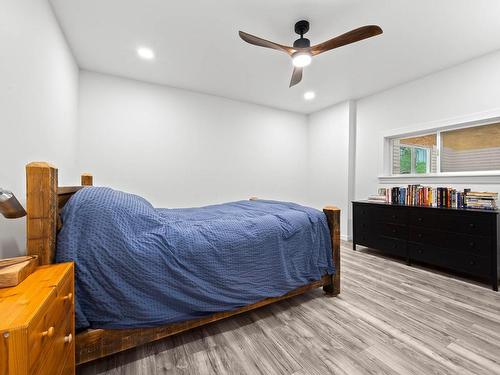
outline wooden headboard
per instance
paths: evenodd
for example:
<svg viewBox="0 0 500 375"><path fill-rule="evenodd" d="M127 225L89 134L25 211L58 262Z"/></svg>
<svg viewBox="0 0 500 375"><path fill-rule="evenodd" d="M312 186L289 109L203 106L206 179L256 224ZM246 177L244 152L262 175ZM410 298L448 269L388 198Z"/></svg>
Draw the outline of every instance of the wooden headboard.
<svg viewBox="0 0 500 375"><path fill-rule="evenodd" d="M27 220L27 255L37 255L39 260L40 265L53 263L54 261L56 246L56 237L60 224L59 212L74 193L86 186L91 186L93 182L92 174L83 174L81 177L81 186L59 187L58 180L58 171L56 167L44 162L33 162L26 166L26 185L27 198L26 202Z"/></svg>

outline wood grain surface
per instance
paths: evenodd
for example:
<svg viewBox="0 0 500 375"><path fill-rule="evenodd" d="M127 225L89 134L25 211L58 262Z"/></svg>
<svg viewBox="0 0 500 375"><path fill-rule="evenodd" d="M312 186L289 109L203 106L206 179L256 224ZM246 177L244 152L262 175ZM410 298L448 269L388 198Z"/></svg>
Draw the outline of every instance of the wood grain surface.
<svg viewBox="0 0 500 375"><path fill-rule="evenodd" d="M318 290L247 313L81 366L78 371L81 375L102 374L341 374L500 374L500 299L496 293L481 286L388 259L360 246L356 252L349 249L351 243L342 243L342 293L336 298L328 298Z"/></svg>
<svg viewBox="0 0 500 375"><path fill-rule="evenodd" d="M54 265L39 267L19 285L9 288L0 289L0 375L26 375L30 374L45 375L58 375L62 373L69 374L74 373L75 366L74 343L74 311L73 298L74 294L73 263L62 263Z"/></svg>

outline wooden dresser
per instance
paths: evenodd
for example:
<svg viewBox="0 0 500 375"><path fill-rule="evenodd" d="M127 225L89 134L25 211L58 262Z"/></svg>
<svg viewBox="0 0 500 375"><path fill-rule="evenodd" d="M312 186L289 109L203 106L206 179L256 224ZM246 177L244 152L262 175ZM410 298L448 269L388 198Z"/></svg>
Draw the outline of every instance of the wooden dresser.
<svg viewBox="0 0 500 375"><path fill-rule="evenodd" d="M19 285L10 288L0 289L0 375L43 374L54 375L75 373L74 317L74 276L72 262L39 267Z"/></svg>
<svg viewBox="0 0 500 375"><path fill-rule="evenodd" d="M499 225L498 211L441 208L395 205L362 201L353 202L353 249L357 244L380 250L391 255L402 257L410 264L416 262L435 266L479 279L490 283L493 290L498 291L498 280L500 272Z"/></svg>

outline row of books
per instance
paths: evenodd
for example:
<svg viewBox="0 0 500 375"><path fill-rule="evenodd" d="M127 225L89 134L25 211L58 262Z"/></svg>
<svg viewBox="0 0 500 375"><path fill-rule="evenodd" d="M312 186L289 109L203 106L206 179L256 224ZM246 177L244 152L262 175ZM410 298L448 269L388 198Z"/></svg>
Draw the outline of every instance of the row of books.
<svg viewBox="0 0 500 375"><path fill-rule="evenodd" d="M439 187L435 188L418 185L409 185L406 187L380 188L377 195L373 195L368 198L369 201L396 204L418 206L458 208L472 208L497 210L498 193L490 192L473 192L469 189L465 189L460 191L450 187Z"/></svg>

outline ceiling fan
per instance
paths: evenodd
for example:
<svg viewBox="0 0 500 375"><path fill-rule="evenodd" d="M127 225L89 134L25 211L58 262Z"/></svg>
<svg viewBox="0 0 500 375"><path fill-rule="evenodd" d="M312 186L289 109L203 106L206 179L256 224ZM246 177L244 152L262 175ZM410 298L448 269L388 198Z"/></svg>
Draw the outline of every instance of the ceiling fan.
<svg viewBox="0 0 500 375"><path fill-rule="evenodd" d="M241 31L239 31L239 36L246 42L254 45L273 49L284 52L291 57L294 67L289 87L296 85L302 80L303 68L311 63L312 57L333 49L369 38L383 33L382 29L376 25L370 25L361 27L348 32L324 42L313 46L310 45L310 40L303 37L309 30L309 22L305 20L300 20L295 25L295 32L301 36L295 41L291 47L272 42Z"/></svg>

